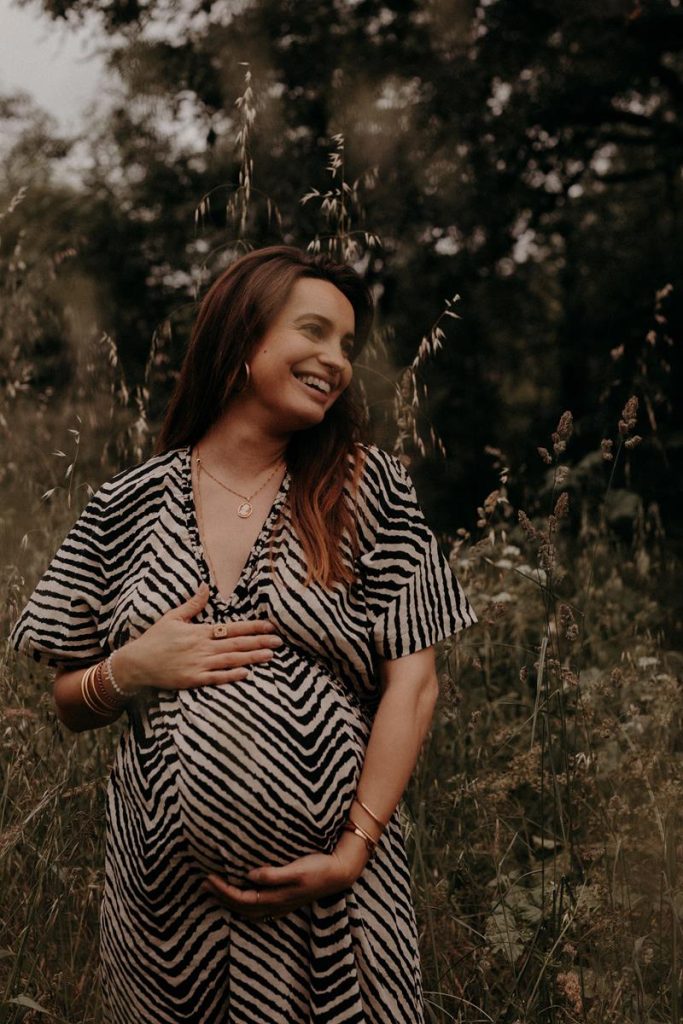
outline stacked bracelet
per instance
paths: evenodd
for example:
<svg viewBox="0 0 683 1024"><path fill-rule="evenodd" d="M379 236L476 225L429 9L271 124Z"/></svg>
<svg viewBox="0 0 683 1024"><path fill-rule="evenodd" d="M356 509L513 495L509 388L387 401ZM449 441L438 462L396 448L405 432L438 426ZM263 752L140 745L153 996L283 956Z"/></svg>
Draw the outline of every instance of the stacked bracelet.
<svg viewBox="0 0 683 1024"><path fill-rule="evenodd" d="M361 806L380 827L382 830L386 827L386 823L379 818L367 805L356 796L355 799L357 803Z"/></svg>
<svg viewBox="0 0 683 1024"><path fill-rule="evenodd" d="M373 853L376 847L377 843L361 826L350 817L344 826L342 830L352 832L362 838L370 855Z"/></svg>
<svg viewBox="0 0 683 1024"><path fill-rule="evenodd" d="M111 654L108 658L91 666L86 670L81 678L81 692L83 701L90 710L101 716L108 717L114 712L120 711L123 705L133 695L124 692L115 681L111 667ZM109 692L104 681L105 674L114 689L114 694Z"/></svg>
<svg viewBox="0 0 683 1024"><path fill-rule="evenodd" d="M132 695L126 694L117 683L114 676L112 656L111 653L104 662L108 678L115 692L126 699Z"/></svg>
<svg viewBox="0 0 683 1024"><path fill-rule="evenodd" d="M344 826L344 831L349 831L357 835L364 840L369 854L373 853L380 839L375 839L349 815L348 821ZM386 827L386 823L381 819L362 801L357 796L355 800L380 827L380 838L381 832Z"/></svg>

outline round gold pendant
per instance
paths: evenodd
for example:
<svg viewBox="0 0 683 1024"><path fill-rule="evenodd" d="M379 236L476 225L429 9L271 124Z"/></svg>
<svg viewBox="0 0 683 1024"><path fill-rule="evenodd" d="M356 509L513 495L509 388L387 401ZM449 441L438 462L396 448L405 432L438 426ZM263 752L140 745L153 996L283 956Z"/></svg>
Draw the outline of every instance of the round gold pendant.
<svg viewBox="0 0 683 1024"><path fill-rule="evenodd" d="M253 511L253 507L249 501L241 503L237 511L238 516L242 518L246 518L250 517Z"/></svg>

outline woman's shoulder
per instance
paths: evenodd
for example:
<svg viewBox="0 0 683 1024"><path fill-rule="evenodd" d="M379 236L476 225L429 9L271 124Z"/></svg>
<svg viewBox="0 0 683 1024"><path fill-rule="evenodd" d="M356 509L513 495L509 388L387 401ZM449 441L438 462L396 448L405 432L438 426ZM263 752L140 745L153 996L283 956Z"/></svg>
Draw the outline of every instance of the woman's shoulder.
<svg viewBox="0 0 683 1024"><path fill-rule="evenodd" d="M105 480L93 494L83 513L83 518L95 520L101 527L109 523L114 524L118 530L138 521L152 509L159 509L169 487L174 481L179 488L182 483L182 456L187 447L172 449L121 469Z"/></svg>
<svg viewBox="0 0 683 1024"><path fill-rule="evenodd" d="M186 452L187 446L172 448L161 454L151 456L143 461L124 468L118 471L101 485L100 490L112 497L122 493L130 493L131 488L136 489L156 484L162 486L166 484L170 474L175 475L179 468L182 455Z"/></svg>
<svg viewBox="0 0 683 1024"><path fill-rule="evenodd" d="M373 443L358 442L351 458L350 476L356 485L350 488L357 512L365 515L372 520L382 520L413 500L413 485L400 458Z"/></svg>
<svg viewBox="0 0 683 1024"><path fill-rule="evenodd" d="M375 444L366 442L356 442L353 456L351 458L352 465L359 470L359 481L375 489L388 486L393 488L397 483L404 485L406 479L406 471L401 459Z"/></svg>

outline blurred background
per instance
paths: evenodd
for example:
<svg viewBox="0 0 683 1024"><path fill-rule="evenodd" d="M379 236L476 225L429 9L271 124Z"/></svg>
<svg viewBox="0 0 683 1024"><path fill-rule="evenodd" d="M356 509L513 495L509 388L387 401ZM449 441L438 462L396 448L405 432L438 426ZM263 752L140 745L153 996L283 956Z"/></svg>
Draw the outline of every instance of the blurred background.
<svg viewBox="0 0 683 1024"><path fill-rule="evenodd" d="M375 337L356 367L377 442L404 455L431 523L443 539L480 617L480 631L443 650L444 705L405 804L431 1020L679 1020L682 894L676 866L683 847L680 719L682 378L683 7L680 0L234 0L46 0L18 5L2 0L0 44L0 464L6 604L10 621L93 489L119 469L148 457L189 335L197 300L217 273L245 249L277 242L328 249L356 266L373 285L378 310ZM15 1019L29 1019L41 999L60 1020L94 1020L89 1002L101 836L101 799L109 750L103 737L64 737L50 709L44 678L7 656L4 678L6 786L0 849L19 907L31 891L36 905L9 931L2 976ZM43 825L33 811L57 806L37 791L36 762L73 802ZM67 874L31 885L47 844ZM65 910L41 945L34 940L55 905ZM59 949L76 950L60 975Z"/></svg>
<svg viewBox="0 0 683 1024"><path fill-rule="evenodd" d="M493 473L486 445L502 449L513 471L510 487L543 470L533 447L561 412L571 409L576 423L575 453L591 450L634 388L639 392L648 453L639 466L638 488L647 500L657 499L668 531L678 536L679 503L672 483L681 470L681 402L675 403L673 381L680 372L680 212L683 14L677 0L524 3L445 0L384 3L347 0L317 2L69 2L15 5L3 0L0 203L4 213L0 253L4 376L21 380L28 403L49 391L52 404L69 392L81 355L105 333L115 342L128 391L142 385L153 343L163 349L151 371L149 417L155 430L188 335L196 297L242 248L283 241L303 246L336 233L375 288L386 369L407 366L436 321L444 329L443 348L420 369L431 420L449 456L436 477L421 461L415 472L430 483L429 510L442 530L469 516L467 496L484 494ZM371 394L378 438L390 445L391 428L381 423L391 404L376 365L363 379ZM343 163L334 176L327 167L343 135ZM456 294L458 319L441 314Z"/></svg>

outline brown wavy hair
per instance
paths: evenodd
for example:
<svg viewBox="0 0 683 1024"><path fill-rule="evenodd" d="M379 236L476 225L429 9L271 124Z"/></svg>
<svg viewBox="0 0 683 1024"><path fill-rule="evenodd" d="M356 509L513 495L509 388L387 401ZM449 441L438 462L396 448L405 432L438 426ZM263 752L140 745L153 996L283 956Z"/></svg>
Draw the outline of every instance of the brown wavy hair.
<svg viewBox="0 0 683 1024"><path fill-rule="evenodd" d="M201 301L178 378L156 442L155 454L159 455L177 447L196 444L223 413L243 378L242 367L288 299L291 288L300 277L313 277L329 281L345 295L353 306L355 318L355 341L351 357L353 361L369 338L375 310L369 287L352 267L335 261L328 255L307 253L294 246L274 245L251 251L236 260L216 278ZM285 456L291 479L289 495L292 523L302 543L308 566L306 585L314 580L329 588L335 581L353 583L352 573L342 558L341 541L345 533L356 553L358 540L354 516L342 493L349 474L349 455L354 468L350 489L355 496L362 463L356 444L366 439L367 424L354 379L336 400L319 425L293 433Z"/></svg>

